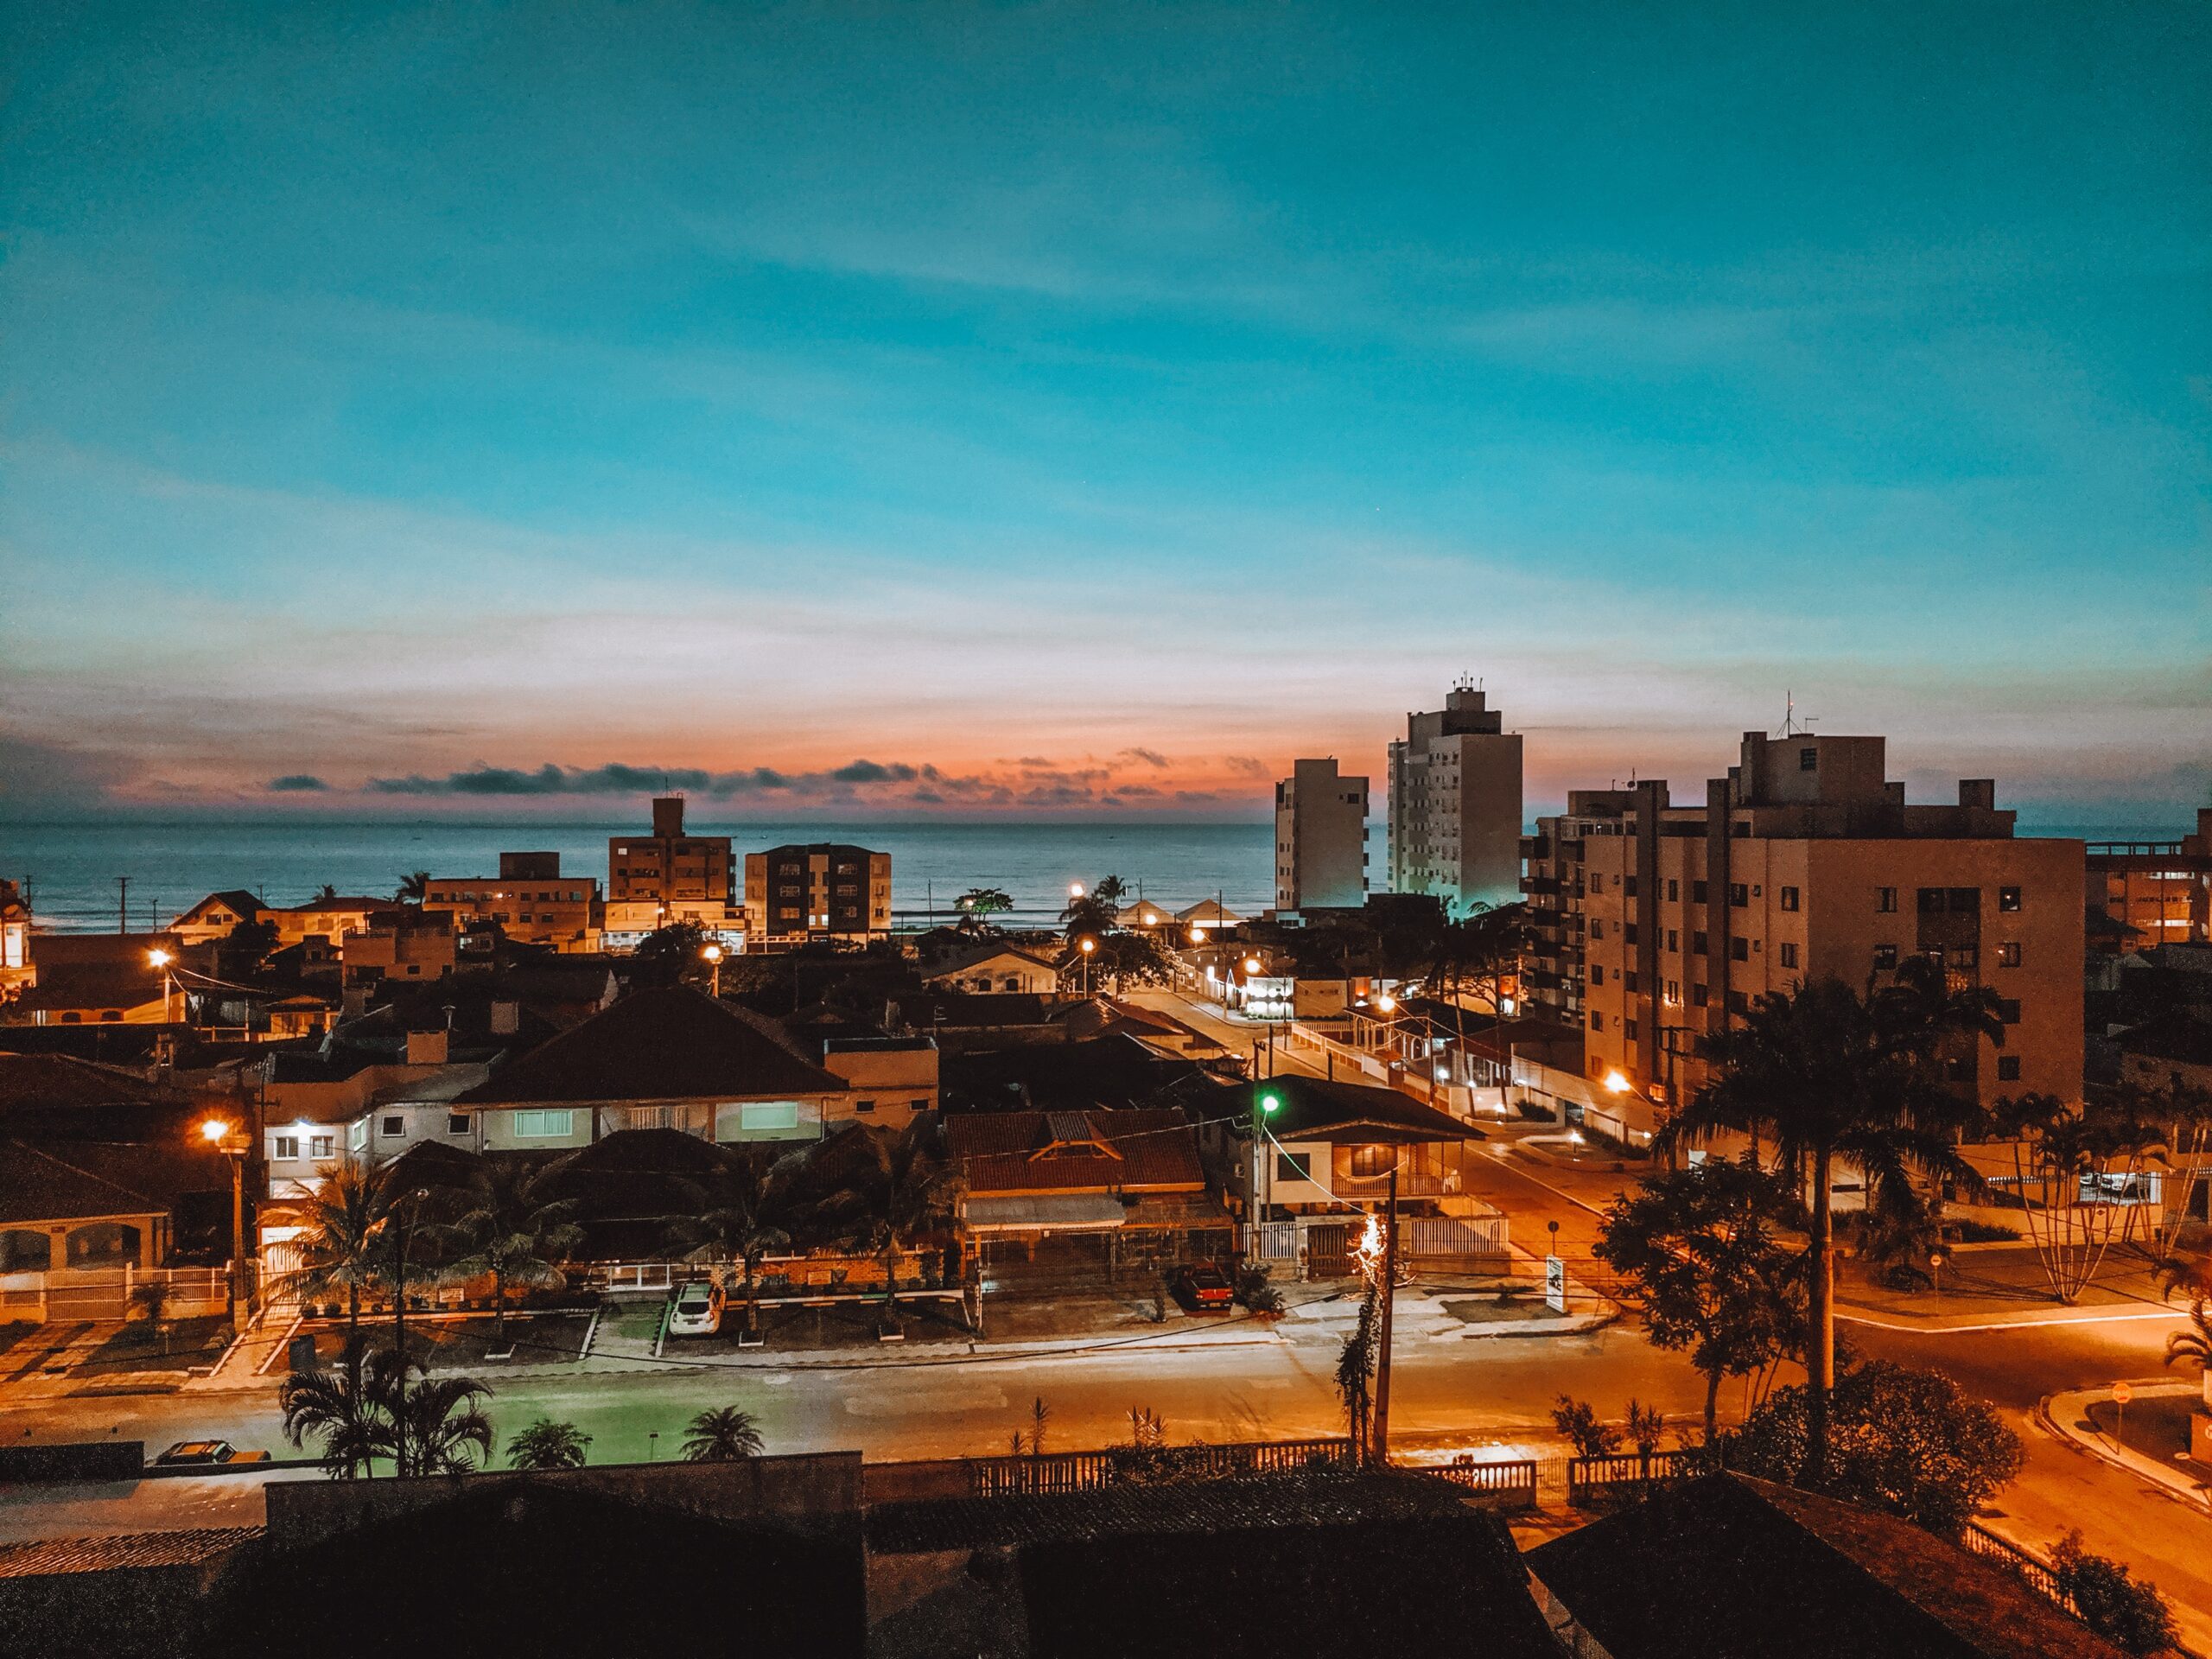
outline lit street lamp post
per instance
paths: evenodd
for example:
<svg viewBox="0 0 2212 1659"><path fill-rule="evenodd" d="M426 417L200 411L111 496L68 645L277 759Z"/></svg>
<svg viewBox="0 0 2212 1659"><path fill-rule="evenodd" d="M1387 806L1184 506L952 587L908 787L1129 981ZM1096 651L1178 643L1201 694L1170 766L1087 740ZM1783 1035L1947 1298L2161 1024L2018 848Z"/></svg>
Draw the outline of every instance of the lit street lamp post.
<svg viewBox="0 0 2212 1659"><path fill-rule="evenodd" d="M1096 948L1096 941L1094 938L1087 936L1080 939L1079 945L1083 961L1084 995L1088 998L1091 994L1090 961Z"/></svg>
<svg viewBox="0 0 2212 1659"><path fill-rule="evenodd" d="M243 1196L245 1165L250 1145L248 1135L222 1119L211 1117L202 1122L200 1131L205 1141L231 1159L232 1177L232 1252L228 1293L229 1315L233 1335L241 1334L251 1311L251 1291L247 1272Z"/></svg>
<svg viewBox="0 0 2212 1659"><path fill-rule="evenodd" d="M1253 1158L1250 1191L1251 1199L1248 1218L1248 1262L1256 1265L1261 1259L1260 1225L1265 1211L1262 1198L1264 1150L1268 1138L1267 1120L1281 1109L1281 1097L1275 1091L1255 1090L1253 1111Z"/></svg>
<svg viewBox="0 0 2212 1659"><path fill-rule="evenodd" d="M718 1001L720 997L719 982L720 969L724 954L722 947L718 942L711 942L705 945L702 952L703 958L710 964L712 975L712 994Z"/></svg>

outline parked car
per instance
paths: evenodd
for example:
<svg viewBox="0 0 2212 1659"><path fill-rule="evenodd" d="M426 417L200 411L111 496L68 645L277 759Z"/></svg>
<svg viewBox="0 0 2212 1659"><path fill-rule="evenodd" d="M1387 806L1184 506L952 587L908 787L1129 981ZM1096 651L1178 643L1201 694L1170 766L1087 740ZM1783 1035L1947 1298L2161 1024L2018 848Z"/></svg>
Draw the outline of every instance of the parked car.
<svg viewBox="0 0 2212 1659"><path fill-rule="evenodd" d="M266 1462L270 1455L265 1451L242 1451L222 1440L185 1440L173 1445L154 1459L156 1466L193 1466Z"/></svg>
<svg viewBox="0 0 2212 1659"><path fill-rule="evenodd" d="M1220 1267L1210 1261L1185 1264L1175 1274L1172 1284L1177 1300L1189 1312L1227 1312L1234 1306L1234 1284Z"/></svg>
<svg viewBox="0 0 2212 1659"><path fill-rule="evenodd" d="M702 1281L683 1286L677 1293L670 1315L667 1331L669 1336L710 1336L718 1332L726 1305L726 1296L720 1286Z"/></svg>

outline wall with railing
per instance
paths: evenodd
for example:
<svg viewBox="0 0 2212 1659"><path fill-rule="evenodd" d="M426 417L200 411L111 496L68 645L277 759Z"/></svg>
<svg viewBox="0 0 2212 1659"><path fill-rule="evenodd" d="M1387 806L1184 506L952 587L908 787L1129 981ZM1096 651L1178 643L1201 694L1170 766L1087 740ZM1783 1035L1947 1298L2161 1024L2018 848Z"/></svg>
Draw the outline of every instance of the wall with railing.
<svg viewBox="0 0 2212 1659"><path fill-rule="evenodd" d="M141 1268L127 1266L110 1270L80 1270L56 1273L20 1273L0 1275L0 1322L118 1321L143 1314L149 1305L146 1286L162 1287L162 1318L166 1320L204 1317L227 1312L229 1291L227 1271L222 1268Z"/></svg>

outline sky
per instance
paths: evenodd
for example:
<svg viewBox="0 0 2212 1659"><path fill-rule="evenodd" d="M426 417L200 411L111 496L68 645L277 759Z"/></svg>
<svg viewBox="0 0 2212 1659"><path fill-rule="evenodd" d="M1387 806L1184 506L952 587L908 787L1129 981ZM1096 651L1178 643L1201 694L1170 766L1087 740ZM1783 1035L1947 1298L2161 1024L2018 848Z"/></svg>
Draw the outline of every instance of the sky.
<svg viewBox="0 0 2212 1659"><path fill-rule="evenodd" d="M1794 702L1821 732L1881 732L1916 800L1992 774L2005 804L2081 822L2161 823L2212 794L2212 11L2201 4L1245 5L71 5L6 8L0 127L0 818L147 812L374 815L620 810L666 779L729 816L1255 817L1294 756L1331 753L1380 781L1392 732L1471 674L1525 735L1530 809L1634 773L1696 788Z"/></svg>

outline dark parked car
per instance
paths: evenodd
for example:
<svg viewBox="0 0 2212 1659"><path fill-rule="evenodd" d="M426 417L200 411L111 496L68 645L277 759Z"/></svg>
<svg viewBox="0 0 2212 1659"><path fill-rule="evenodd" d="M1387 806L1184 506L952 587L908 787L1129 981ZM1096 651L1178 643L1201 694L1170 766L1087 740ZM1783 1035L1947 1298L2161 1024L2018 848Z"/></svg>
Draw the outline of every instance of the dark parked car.
<svg viewBox="0 0 2212 1659"><path fill-rule="evenodd" d="M1172 1284L1177 1300L1189 1312L1227 1312L1234 1306L1234 1283L1219 1266L1209 1261L1184 1265L1175 1274Z"/></svg>
<svg viewBox="0 0 2212 1659"><path fill-rule="evenodd" d="M226 1440L207 1440L181 1442L173 1445L155 1459L156 1466L186 1466L214 1465L267 1461L270 1454L265 1452L239 1451Z"/></svg>

